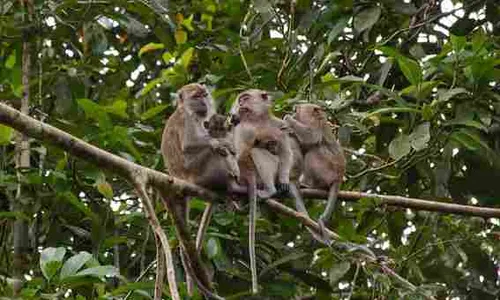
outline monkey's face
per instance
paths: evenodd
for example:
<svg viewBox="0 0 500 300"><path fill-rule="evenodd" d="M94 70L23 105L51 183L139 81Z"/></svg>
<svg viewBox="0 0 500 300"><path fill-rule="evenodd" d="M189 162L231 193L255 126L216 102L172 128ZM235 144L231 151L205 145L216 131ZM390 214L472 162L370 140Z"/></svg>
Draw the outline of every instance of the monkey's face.
<svg viewBox="0 0 500 300"><path fill-rule="evenodd" d="M300 104L295 106L295 118L300 122L307 125L315 127L319 127L326 118L325 114L323 110L320 106L313 104Z"/></svg>
<svg viewBox="0 0 500 300"><path fill-rule="evenodd" d="M267 92L260 90L255 89L251 89L239 94L236 100L237 102L237 108L235 111L236 118L242 119L246 119L265 116L269 114L269 109L271 108L272 102L270 97Z"/></svg>
<svg viewBox="0 0 500 300"><path fill-rule="evenodd" d="M212 108L212 100L210 95L205 87L199 84L187 84L179 90L180 104L185 108L188 113L193 113L200 117L206 117Z"/></svg>
<svg viewBox="0 0 500 300"><path fill-rule="evenodd" d="M216 114L211 117L209 121L204 121L204 126L207 130L210 136L214 138L224 138L230 130L231 129L231 125L226 122L226 117Z"/></svg>

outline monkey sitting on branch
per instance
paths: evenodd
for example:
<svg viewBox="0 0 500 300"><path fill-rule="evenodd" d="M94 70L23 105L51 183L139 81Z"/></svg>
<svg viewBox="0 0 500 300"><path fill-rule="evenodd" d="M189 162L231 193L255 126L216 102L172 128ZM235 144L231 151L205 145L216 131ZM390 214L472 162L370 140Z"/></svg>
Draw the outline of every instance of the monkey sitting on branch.
<svg viewBox="0 0 500 300"><path fill-rule="evenodd" d="M289 115L284 116L284 120L293 131L293 135L297 140L301 146L304 157L304 162L302 174L299 180L301 186L319 189L329 189L327 204L324 211L319 218L318 223L320 225L323 242L327 242L325 227L331 216L334 210L337 197L344 175L346 163L342 148L336 139L332 131L325 112L320 106L313 104L300 104L295 106L295 118ZM308 214L304 206L300 207L296 207L302 212Z"/></svg>
<svg viewBox="0 0 500 300"><path fill-rule="evenodd" d="M303 202L297 188L290 181L290 173L295 165L292 148L285 123L270 113L272 102L267 92L256 89L252 89L243 92L238 96L232 109L233 117L238 123L234 130L234 139L241 175L240 183L246 185L250 207L249 218L249 246L250 266L252 278L252 293L258 293L258 286L255 250L255 233L257 198L267 198L273 196L277 191L289 194L298 201Z"/></svg>
<svg viewBox="0 0 500 300"><path fill-rule="evenodd" d="M204 125L205 121L209 120L214 114L211 97L206 88L199 84L194 83L183 86L178 92L178 106L166 123L162 137L161 149L167 170L171 175L210 189L230 189L236 182L238 176L235 164L231 165L230 160L235 158L234 154L227 148L227 144L220 139L211 137ZM186 234L181 241L183 248L189 244L188 215L188 198L176 200L174 208L179 220L173 220L180 223L181 227ZM209 203L206 207L198 233L197 241L201 239L210 220L213 209L213 204ZM208 294L203 289L211 286L205 269L200 266L196 270L198 274L194 274L194 279L201 282L201 289L203 293ZM202 243L198 243L196 251L190 251L190 255L196 255L199 259L199 248ZM188 288L191 286L188 281ZM183 253L187 253L185 248Z"/></svg>

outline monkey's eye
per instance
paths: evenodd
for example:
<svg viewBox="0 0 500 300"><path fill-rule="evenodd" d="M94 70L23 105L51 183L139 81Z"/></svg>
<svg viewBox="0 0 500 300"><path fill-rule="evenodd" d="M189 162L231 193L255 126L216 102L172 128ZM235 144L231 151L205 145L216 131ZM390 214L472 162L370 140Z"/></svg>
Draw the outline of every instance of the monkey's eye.
<svg viewBox="0 0 500 300"><path fill-rule="evenodd" d="M249 96L246 94L242 95L238 100L238 103L241 104L242 104L247 101L247 100Z"/></svg>
<svg viewBox="0 0 500 300"><path fill-rule="evenodd" d="M261 97L264 101L267 101L268 99L268 94L267 93L263 93L262 92Z"/></svg>

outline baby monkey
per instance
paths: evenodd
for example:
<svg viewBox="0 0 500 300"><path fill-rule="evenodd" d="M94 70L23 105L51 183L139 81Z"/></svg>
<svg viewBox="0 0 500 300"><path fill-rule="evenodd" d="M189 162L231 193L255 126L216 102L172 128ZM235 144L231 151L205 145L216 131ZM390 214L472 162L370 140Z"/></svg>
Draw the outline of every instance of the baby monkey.
<svg viewBox="0 0 500 300"><path fill-rule="evenodd" d="M325 112L320 106L312 104L300 104L295 106L295 118L287 114L284 119L292 130L294 136L300 144L304 157L303 171L300 177L299 181L301 185L309 188L324 189L329 189L327 204L318 221L321 228L323 239L326 240L325 227L334 210L338 192L343 179L346 163L342 148L336 139L332 131ZM302 208L298 207L298 209L304 210L304 205ZM302 212L307 214L307 210Z"/></svg>
<svg viewBox="0 0 500 300"><path fill-rule="evenodd" d="M218 141L219 147L215 151L221 156L215 163L225 164L225 169L227 169L232 177L236 180L240 177L240 172L236 158L236 151L233 143L233 139L231 131L232 126L225 116L220 114L214 114L208 121L204 121L203 125L206 129L210 137ZM207 164L207 168L211 166L211 164ZM207 172L208 174L212 174L212 172Z"/></svg>

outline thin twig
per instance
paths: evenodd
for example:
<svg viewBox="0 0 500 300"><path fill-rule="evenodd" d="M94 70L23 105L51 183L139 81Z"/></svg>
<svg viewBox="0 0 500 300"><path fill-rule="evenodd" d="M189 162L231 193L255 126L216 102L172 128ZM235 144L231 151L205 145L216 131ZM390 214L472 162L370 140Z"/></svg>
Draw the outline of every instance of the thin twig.
<svg viewBox="0 0 500 300"><path fill-rule="evenodd" d="M138 282L144 278L147 274L153 267L156 263L158 261L154 260L141 272L141 273L136 279L134 282ZM132 295L133 291L129 291L126 296L125 296L123 300L126 300Z"/></svg>
<svg viewBox="0 0 500 300"><path fill-rule="evenodd" d="M134 179L135 179L134 184L136 191L141 199L146 213L147 218L156 235L157 249L160 244L164 255L164 259L160 259L160 255L157 253L157 270L155 286L155 300L161 299L162 287L157 285L163 285L164 268L166 265L167 278L172 299L179 300L181 299L179 293L175 276L175 272L172 253L171 250L166 233L161 227L161 225L156 215L153 205L149 196L146 191L147 175L136 172L139 174L132 174Z"/></svg>

